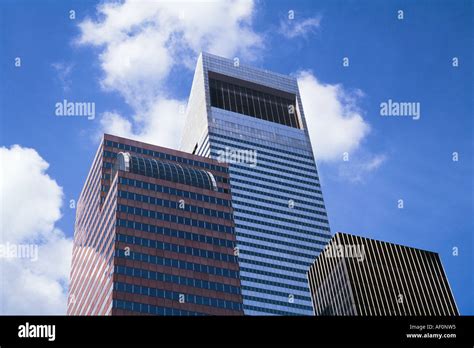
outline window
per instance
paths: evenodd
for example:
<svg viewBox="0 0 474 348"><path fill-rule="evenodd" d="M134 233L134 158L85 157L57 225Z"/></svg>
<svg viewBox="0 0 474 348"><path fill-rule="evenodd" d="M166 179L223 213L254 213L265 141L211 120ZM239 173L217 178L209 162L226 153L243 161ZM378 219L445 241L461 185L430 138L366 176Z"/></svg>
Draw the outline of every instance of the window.
<svg viewBox="0 0 474 348"><path fill-rule="evenodd" d="M296 100L295 96L285 92L279 91L274 91L269 88L262 86L256 86L255 89L233 83L218 80L210 77L209 82L211 106L265 120L281 124L295 128L300 128L296 113ZM247 85L252 84L248 82L243 82Z"/></svg>
<svg viewBox="0 0 474 348"><path fill-rule="evenodd" d="M130 166L129 170L130 172L142 175L180 183L207 189L217 191L216 182L214 176L210 172L184 167L176 163L161 162L154 159L144 158L133 156L130 157ZM176 194L176 190L172 189L172 194ZM124 168L119 168L123 170L128 170ZM172 157L176 159L175 156ZM166 190L163 191L167 193Z"/></svg>

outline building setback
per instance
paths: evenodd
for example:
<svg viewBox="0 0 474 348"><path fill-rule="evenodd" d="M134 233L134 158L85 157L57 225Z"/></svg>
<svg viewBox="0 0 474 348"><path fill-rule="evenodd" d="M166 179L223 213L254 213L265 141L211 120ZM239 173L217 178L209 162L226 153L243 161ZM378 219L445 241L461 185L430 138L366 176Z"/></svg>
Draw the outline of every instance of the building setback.
<svg viewBox="0 0 474 348"><path fill-rule="evenodd" d="M245 315L313 315L306 275L308 268L330 239L330 230L314 156L307 128L296 78L240 64L236 61L202 53L198 60L188 104L186 121L181 146L182 150L230 163L230 180L232 191L244 307Z"/></svg>
<svg viewBox="0 0 474 348"><path fill-rule="evenodd" d="M236 242L227 165L202 157L105 134L96 155L78 202L76 217L68 310L68 315L113 315L136 314L167 315L239 315L243 313L238 261L235 255Z"/></svg>
<svg viewBox="0 0 474 348"><path fill-rule="evenodd" d="M354 315L369 316L378 315L382 316L397 315L419 316L424 315L459 315L458 310L438 254L428 251L337 232L328 245L311 266L308 275L315 315Z"/></svg>

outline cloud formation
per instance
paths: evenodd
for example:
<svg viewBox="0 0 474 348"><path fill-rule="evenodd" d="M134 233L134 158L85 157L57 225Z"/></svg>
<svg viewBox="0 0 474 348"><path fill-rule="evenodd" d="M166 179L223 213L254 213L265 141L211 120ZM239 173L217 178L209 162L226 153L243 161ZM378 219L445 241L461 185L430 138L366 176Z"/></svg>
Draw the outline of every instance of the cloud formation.
<svg viewBox="0 0 474 348"><path fill-rule="evenodd" d="M311 71L300 71L297 75L300 92L309 132L316 159L325 164L328 171L334 173L333 177L340 180L356 183L363 182L368 175L380 167L387 159L386 154L373 154L363 145L363 141L369 134L371 129L369 123L364 119L362 110L358 107L360 100L365 94L360 90L347 91L341 84L325 84L319 81Z"/></svg>
<svg viewBox="0 0 474 348"><path fill-rule="evenodd" d="M69 64L64 62L57 62L52 64L51 65L53 69L54 69L56 73L56 77L64 92L68 92L70 90L72 82L71 83L71 78L70 76L73 69L73 64Z"/></svg>
<svg viewBox="0 0 474 348"><path fill-rule="evenodd" d="M4 253L0 263L0 272L2 276L0 290L0 314L65 314L67 296L67 286L72 249L72 241L65 237L64 233L55 227L55 223L61 218L60 210L63 196L62 188L46 172L49 165L35 150L14 145L10 148L0 147L0 163L8 163L2 169L0 179L0 242L4 251L7 247L14 248L19 245L33 245L37 247L37 262L29 258L6 257Z"/></svg>
<svg viewBox="0 0 474 348"><path fill-rule="evenodd" d="M280 22L279 32L286 38L291 39L298 37L305 37L311 33L314 33L320 26L321 20L321 16L312 17L301 19L295 16L295 18L282 20Z"/></svg>
<svg viewBox="0 0 474 348"><path fill-rule="evenodd" d="M133 122L116 112L105 112L100 120L101 124L101 131L123 137L138 139L144 142L155 144L162 146L177 147L184 125L185 117L184 113L185 105L183 101L169 98L157 97L157 100L146 110L134 117Z"/></svg>
<svg viewBox="0 0 474 348"><path fill-rule="evenodd" d="M329 161L342 159L344 151L350 153L357 149L366 135L370 132L370 126L363 118L362 113L357 104L358 100L362 95L361 91L350 92L346 90L339 84L334 85L321 83L310 71L300 71L297 76L304 110L308 126L308 130L310 134L316 156L320 161Z"/></svg>
<svg viewBox="0 0 474 348"><path fill-rule="evenodd" d="M106 131L121 131L123 135L146 141L159 142L162 146L177 147L179 137L169 136L181 132L184 116L180 114L180 107L186 102L172 97L166 88L173 70L178 68L193 69L198 52L205 51L228 57L238 56L250 60L254 59L262 45L262 38L253 31L251 24L255 4L250 0L216 1L200 2L196 1L183 3L169 1L149 2L128 0L122 3L107 3L99 5L97 9L98 20L87 19L79 24L81 34L78 40L78 44L96 46L100 48L99 60L103 73L101 84L104 89L119 92L133 109L135 114L130 119L117 113L106 113L102 123Z"/></svg>
<svg viewBox="0 0 474 348"><path fill-rule="evenodd" d="M351 156L347 162L343 162L336 166L332 168L337 179L354 183L358 183L365 182L367 178L370 174L376 170L387 160L387 156L384 154L372 154L363 149L358 151L357 156Z"/></svg>
<svg viewBox="0 0 474 348"><path fill-rule="evenodd" d="M186 7L174 2L140 2L128 0L122 3L107 3L97 6L97 19L88 18L79 24L81 32L78 44L99 47L98 57L103 74L100 85L106 90L118 92L132 108L132 116L109 110L102 115L100 133L105 132L177 149L185 119L185 110L186 101L176 98L171 91L173 71L193 71L196 57L201 50L228 57L238 56L252 61L263 46L263 39L252 27L255 10L253 1L245 0L198 2L186 2ZM370 131L370 126L364 119L357 103L363 92L346 90L340 85L322 84L310 71L301 71L298 75L301 92L309 129L318 160L329 161L341 159L344 152L355 152ZM300 18L296 15L294 19L281 22L280 32L288 38L303 37L319 28L322 17Z"/></svg>

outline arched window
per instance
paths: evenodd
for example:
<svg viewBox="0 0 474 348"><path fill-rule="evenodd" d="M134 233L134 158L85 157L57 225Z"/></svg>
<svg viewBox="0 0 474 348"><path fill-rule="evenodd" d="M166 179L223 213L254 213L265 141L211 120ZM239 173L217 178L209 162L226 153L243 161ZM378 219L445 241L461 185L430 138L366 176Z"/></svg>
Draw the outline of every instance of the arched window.
<svg viewBox="0 0 474 348"><path fill-rule="evenodd" d="M164 162L154 159L144 158L131 155L126 152L120 152L117 157L116 167L120 170L155 178L174 182L201 188L217 191L217 185L213 174L207 171L185 167L176 163Z"/></svg>

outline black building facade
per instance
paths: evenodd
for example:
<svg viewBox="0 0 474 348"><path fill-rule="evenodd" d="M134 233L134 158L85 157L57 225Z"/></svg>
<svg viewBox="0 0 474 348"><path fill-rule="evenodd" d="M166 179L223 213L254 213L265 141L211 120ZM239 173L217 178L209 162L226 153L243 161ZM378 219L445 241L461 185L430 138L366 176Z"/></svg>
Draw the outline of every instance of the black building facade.
<svg viewBox="0 0 474 348"><path fill-rule="evenodd" d="M410 316L459 315L458 310L440 259L437 253L338 232L311 266L308 272L309 283L315 315L350 315L373 316L406 315Z"/></svg>

